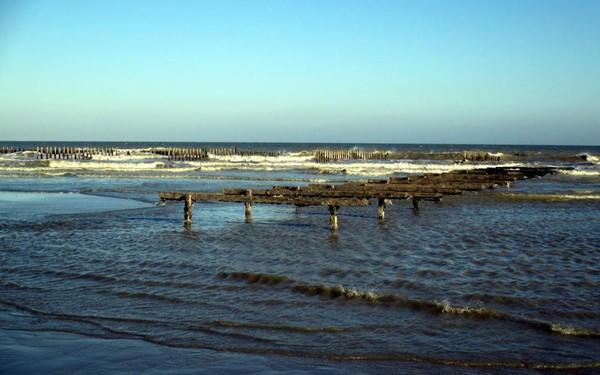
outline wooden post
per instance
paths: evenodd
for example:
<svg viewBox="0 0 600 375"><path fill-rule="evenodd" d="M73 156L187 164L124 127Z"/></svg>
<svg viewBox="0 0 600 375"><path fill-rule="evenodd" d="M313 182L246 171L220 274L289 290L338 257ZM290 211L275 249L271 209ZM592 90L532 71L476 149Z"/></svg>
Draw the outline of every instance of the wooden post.
<svg viewBox="0 0 600 375"><path fill-rule="evenodd" d="M252 208L252 202L248 201L246 202L245 203L245 213L246 221L247 223L251 222ZM252 197L252 190L250 189L246 191L245 196L250 197Z"/></svg>
<svg viewBox="0 0 600 375"><path fill-rule="evenodd" d="M190 193L185 195L184 216L184 226L187 230L191 227L192 217L192 213L194 202Z"/></svg>
<svg viewBox="0 0 600 375"><path fill-rule="evenodd" d="M338 228L337 212L339 208L339 206L329 205L330 217L330 222L331 230L337 230Z"/></svg>
<svg viewBox="0 0 600 375"><path fill-rule="evenodd" d="M385 199L383 198L378 198L378 216L379 220L384 220L385 212Z"/></svg>
<svg viewBox="0 0 600 375"><path fill-rule="evenodd" d="M413 203L413 207L414 211L416 211L420 210L420 198L417 197L413 197L412 201Z"/></svg>

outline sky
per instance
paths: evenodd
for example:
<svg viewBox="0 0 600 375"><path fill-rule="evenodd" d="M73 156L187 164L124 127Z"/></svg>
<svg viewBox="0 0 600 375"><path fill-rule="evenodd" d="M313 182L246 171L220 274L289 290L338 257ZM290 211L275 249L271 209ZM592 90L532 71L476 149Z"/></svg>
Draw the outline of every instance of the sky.
<svg viewBox="0 0 600 375"><path fill-rule="evenodd" d="M600 0L403 1L329 0L178 0L166 1L92 0L0 0L0 141L142 141L408 143L600 145Z"/></svg>

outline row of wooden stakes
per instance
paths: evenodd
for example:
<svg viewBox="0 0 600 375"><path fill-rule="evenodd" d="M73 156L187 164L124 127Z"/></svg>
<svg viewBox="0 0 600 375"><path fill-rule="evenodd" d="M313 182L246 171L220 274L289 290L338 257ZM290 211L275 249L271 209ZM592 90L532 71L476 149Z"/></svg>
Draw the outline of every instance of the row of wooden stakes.
<svg viewBox="0 0 600 375"><path fill-rule="evenodd" d="M334 149L320 149L315 151L315 160L318 162L333 162L343 160L376 160L425 159L449 159L460 163L472 161L484 161L497 162L501 161L501 156L497 154L492 154L486 151L469 151L446 153L441 153L433 154L425 152L400 152L382 151L364 152L357 149L344 150Z"/></svg>
<svg viewBox="0 0 600 375"><path fill-rule="evenodd" d="M192 211L194 202L235 202L244 203L246 218L250 221L253 203L276 204L291 204L298 207L307 206L328 206L330 214L330 227L334 230L338 229L337 213L341 206L365 206L370 204L371 200L378 199L378 218L384 220L386 201L394 199L412 199L414 211L420 210L420 201L424 200L441 201L443 195L458 195L465 191L474 191L505 186L509 187L515 180L540 177L555 171L553 167L496 167L417 176L403 177L394 177L384 180L370 180L366 182L349 182L341 185L321 184L310 184L306 186L275 186L271 189L225 189L220 192L163 192L158 194L161 201L184 201L184 227L190 228L192 220Z"/></svg>
<svg viewBox="0 0 600 375"><path fill-rule="evenodd" d="M76 159L87 160L92 159L93 155L114 156L118 154L118 150L115 148L77 147L46 147L36 147L36 159Z"/></svg>
<svg viewBox="0 0 600 375"><path fill-rule="evenodd" d="M320 163L344 160L387 160L390 154L389 152L374 151L372 152L364 152L357 149L342 150L336 149L320 149L315 151L314 156L315 160Z"/></svg>
<svg viewBox="0 0 600 375"><path fill-rule="evenodd" d="M152 149L152 153L160 155L167 156L169 161L195 161L209 158L210 155L221 156L251 156L274 157L279 156L280 152L271 151L239 150L234 147L230 147L226 148L164 148Z"/></svg>
<svg viewBox="0 0 600 375"><path fill-rule="evenodd" d="M19 152L25 151L27 150L23 148L7 147L6 148L5 146L0 148L0 154L7 154Z"/></svg>
<svg viewBox="0 0 600 375"><path fill-rule="evenodd" d="M235 147L214 148L196 147L188 148L174 147L145 149L144 151L167 157L169 161L196 161L206 159L211 155L218 156L249 156L276 157L281 155L281 151L242 150ZM432 155L425 153L402 153L386 151L375 151L365 152L355 148L346 150L340 149L318 149L313 152L314 160L320 163L353 160L392 160L437 157L441 155ZM59 147L41 146L34 149L7 147L0 148L0 154L28 151L36 151L36 159L91 159L93 155L114 156L126 152L115 148L103 147ZM456 162L477 161L500 161L500 156L483 151L465 151L460 153L454 153L444 157L452 157Z"/></svg>

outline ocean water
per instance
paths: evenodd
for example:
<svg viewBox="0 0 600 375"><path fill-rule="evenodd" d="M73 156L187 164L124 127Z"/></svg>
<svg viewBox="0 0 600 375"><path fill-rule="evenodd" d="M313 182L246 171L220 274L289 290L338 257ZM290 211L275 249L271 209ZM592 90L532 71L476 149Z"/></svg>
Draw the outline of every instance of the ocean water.
<svg viewBox="0 0 600 375"><path fill-rule="evenodd" d="M165 372L188 368L191 372L316 373L563 373L600 373L600 147L470 145L160 144L97 143L93 144L4 143L0 146L0 209L0 316L3 332L13 332L14 343L30 342L41 336L50 343L66 334L91 344L108 341L115 347L139 342L137 350L150 352L160 360L146 360L148 369L157 366ZM377 219L377 205L340 208L338 231L330 231L328 208L254 204L252 221L246 221L242 203L195 203L192 228L184 229L182 203L157 204L159 191L219 191L225 188L268 188L274 185L304 185L316 182L335 183L502 165L516 166L545 165L558 168L556 173L538 179L517 181L510 189L504 188L446 196L441 203L423 202L421 211L414 212L409 201L393 201L383 222ZM386 151L394 157L380 160L357 159L319 162L314 157L316 149ZM249 151L247 156L209 154L200 160L176 160L156 151L171 148L229 148ZM114 150L90 153L90 158L49 158L38 152L41 147L82 147ZM0 355L0 369L28 372L25 363ZM456 160L464 151L485 153L495 157L477 161ZM114 362L115 356L94 360L100 368ZM47 358L43 364L60 372L61 363ZM77 359L72 360L66 369L77 369Z"/></svg>

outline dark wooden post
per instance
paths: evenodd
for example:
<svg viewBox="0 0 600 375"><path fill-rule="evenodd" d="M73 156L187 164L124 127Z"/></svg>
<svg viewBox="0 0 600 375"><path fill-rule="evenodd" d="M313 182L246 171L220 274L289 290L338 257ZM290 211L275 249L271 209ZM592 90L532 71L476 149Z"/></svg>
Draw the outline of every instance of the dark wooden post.
<svg viewBox="0 0 600 375"><path fill-rule="evenodd" d="M245 213L246 221L247 223L251 222L252 208L252 202L250 201L246 201L245 204ZM252 197L252 190L250 189L246 191L245 196L248 197Z"/></svg>
<svg viewBox="0 0 600 375"><path fill-rule="evenodd" d="M192 217L192 213L194 202L190 193L185 195L184 216L184 227L188 229L191 227Z"/></svg>
<svg viewBox="0 0 600 375"><path fill-rule="evenodd" d="M339 210L339 206L329 205L330 217L330 222L331 230L337 230L338 228L337 211Z"/></svg>
<svg viewBox="0 0 600 375"><path fill-rule="evenodd" d="M381 220L383 220L385 215L385 199L383 198L378 198L378 218Z"/></svg>
<svg viewBox="0 0 600 375"><path fill-rule="evenodd" d="M417 197L413 197L412 201L413 203L413 207L414 211L416 211L420 210L420 198Z"/></svg>

